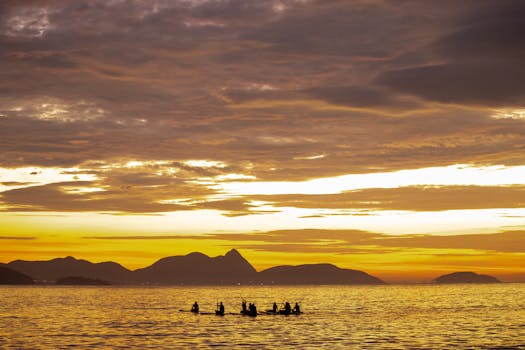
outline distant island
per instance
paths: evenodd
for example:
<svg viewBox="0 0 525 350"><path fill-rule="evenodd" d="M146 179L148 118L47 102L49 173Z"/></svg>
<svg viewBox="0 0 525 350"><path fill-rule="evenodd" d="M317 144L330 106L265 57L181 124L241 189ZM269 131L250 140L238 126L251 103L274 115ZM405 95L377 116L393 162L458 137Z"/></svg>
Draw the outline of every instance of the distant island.
<svg viewBox="0 0 525 350"><path fill-rule="evenodd" d="M80 260L73 257L59 258L46 261L32 261L16 260L6 264L9 268L27 275L39 283L90 285L103 281L113 284L192 285L233 285L237 284L306 285L334 284L349 285L375 285L386 284L383 281L362 271L340 268L331 264L310 264L295 266L277 266L258 272L237 250L232 249L223 256L212 257L196 252L183 256L175 256L162 258L150 266L132 271L114 262L92 263L86 260Z"/></svg>
<svg viewBox="0 0 525 350"><path fill-rule="evenodd" d="M445 284L468 283L473 283L471 284L480 283L478 284L485 283L501 283L501 281L496 278L492 276L479 274L472 272L454 272L454 273L443 275L435 279L434 282L438 284Z"/></svg>
<svg viewBox="0 0 525 350"><path fill-rule="evenodd" d="M16 285L30 285L35 283L32 278L24 274L4 266L0 266L0 284L3 285L7 284Z"/></svg>
<svg viewBox="0 0 525 350"><path fill-rule="evenodd" d="M92 285L96 286L105 285L112 285L109 282L97 279L93 279L79 276L71 276L67 277L61 278L56 281L56 285Z"/></svg>

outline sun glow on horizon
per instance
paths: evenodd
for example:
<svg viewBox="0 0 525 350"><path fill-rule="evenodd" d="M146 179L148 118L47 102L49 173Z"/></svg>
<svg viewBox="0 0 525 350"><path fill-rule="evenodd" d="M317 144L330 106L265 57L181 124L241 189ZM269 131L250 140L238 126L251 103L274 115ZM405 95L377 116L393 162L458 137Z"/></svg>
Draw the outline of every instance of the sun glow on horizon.
<svg viewBox="0 0 525 350"><path fill-rule="evenodd" d="M362 174L352 174L301 181L258 181L255 176L232 173L226 173L214 176L181 178L194 189L214 189L214 193L192 196L191 192L179 197L153 199L160 205L174 205L183 210L144 213L97 209L60 214L61 220L53 220L53 210L40 210L36 219L48 217L44 220L59 226L59 221L76 221L88 227L97 227L82 218L97 216L103 227L120 227L119 231L136 231L136 227L144 226L153 232L171 232L173 223L177 223L177 232L211 232L218 229L229 231L271 230L282 228L340 228L349 227L390 233L439 232L462 231L483 227L492 229L497 227L521 225L525 224L525 213L523 208L504 208L427 211L361 209L355 208L328 209L319 204L319 208L303 208L276 204L271 201L248 197L252 195L334 194L357 190L380 188L386 189L413 186L502 186L525 185L525 166L488 166L458 165ZM99 177L95 169L83 168L46 168L28 167L15 169L0 168L0 174L3 184L0 191L56 183L59 190L66 195L90 196L83 199L86 204L91 200L98 200L97 194L112 193L111 188L96 181ZM166 161L144 161L128 160L124 163L103 165L120 172L127 171L143 174L152 173L157 181L144 187L149 191L161 185L163 179L171 180L172 172L163 171L174 166ZM205 168L226 166L221 161L208 161L185 162L190 166ZM245 204L245 209L238 212L213 207L230 200L239 202L232 207ZM101 174L112 176L108 168L103 168ZM4 205L4 216L9 215L9 205ZM75 181L85 181L77 186ZM26 215L32 212L28 207ZM66 220L61 215L72 218Z"/></svg>
<svg viewBox="0 0 525 350"><path fill-rule="evenodd" d="M168 1L74 1L4 1L0 2L1 85L0 90L0 257L24 258L75 255L95 261L109 259L140 267L157 258L196 251L217 255L238 247L256 267L285 263L326 262L398 275L462 268L504 269L525 274L525 202L525 77L522 29L515 25L525 6L518 1L488 1L477 7L463 2L448 7L437 1L394 3L385 0L343 1L278 0L262 1L190 0ZM404 243L410 239L409 246L388 246L368 236ZM495 241L473 238L488 233ZM463 235L474 240L463 246Z"/></svg>
<svg viewBox="0 0 525 350"><path fill-rule="evenodd" d="M289 181L275 181L229 182L218 184L212 188L228 193L238 195L268 195L291 194L333 194L362 189L379 188L391 188L411 186L448 186L459 185L490 186L525 185L525 166L493 166L479 167L460 164L442 167L435 167L379 173L355 174L293 182Z"/></svg>

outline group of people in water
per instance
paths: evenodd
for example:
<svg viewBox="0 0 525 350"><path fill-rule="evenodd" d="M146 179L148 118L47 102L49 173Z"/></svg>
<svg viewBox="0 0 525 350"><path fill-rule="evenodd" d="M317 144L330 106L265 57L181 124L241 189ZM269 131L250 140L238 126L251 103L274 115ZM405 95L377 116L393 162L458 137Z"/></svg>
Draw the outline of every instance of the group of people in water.
<svg viewBox="0 0 525 350"><path fill-rule="evenodd" d="M256 316L257 314L257 307L256 309L255 303L249 303L248 308L245 300L243 300L241 306L241 314L246 315L252 316Z"/></svg>
<svg viewBox="0 0 525 350"><path fill-rule="evenodd" d="M281 313L288 314L300 314L301 312L301 310L299 304L296 302L293 309L292 309L290 304L289 302L285 302L284 310L280 310L283 311L285 311ZM276 305L274 302L274 312L276 312Z"/></svg>
<svg viewBox="0 0 525 350"><path fill-rule="evenodd" d="M283 308L279 310L276 302L273 303L272 309L266 311L266 313L271 314L281 314L285 315L294 314L300 314L301 312L300 305L296 302L292 309L290 302L286 301ZM247 305L246 300L242 300L241 309L240 313L244 315L253 316L257 316L257 308L254 302ZM215 312L216 315L224 316L225 309L222 301L217 304L217 309ZM199 313L199 306L196 300L195 303L192 305L191 312L195 313Z"/></svg>

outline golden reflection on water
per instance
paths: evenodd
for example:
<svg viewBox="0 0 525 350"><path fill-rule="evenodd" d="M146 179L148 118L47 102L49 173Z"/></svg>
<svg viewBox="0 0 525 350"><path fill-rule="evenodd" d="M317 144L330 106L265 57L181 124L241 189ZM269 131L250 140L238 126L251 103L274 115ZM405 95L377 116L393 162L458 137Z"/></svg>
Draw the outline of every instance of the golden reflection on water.
<svg viewBox="0 0 525 350"><path fill-rule="evenodd" d="M74 347L82 349L105 348L112 349L127 348L156 349L228 347L233 348L370 349L499 349L525 349L525 284L503 284L499 285L411 286L388 286L244 287L6 287L0 287L0 349L62 349ZM272 302L299 301L305 314L298 316L280 316L260 315L255 318L240 316L238 312L243 298L248 302L256 302L259 312L271 308ZM199 301L201 312L214 312L217 301L224 301L227 316L197 315L179 310L189 310L195 300Z"/></svg>

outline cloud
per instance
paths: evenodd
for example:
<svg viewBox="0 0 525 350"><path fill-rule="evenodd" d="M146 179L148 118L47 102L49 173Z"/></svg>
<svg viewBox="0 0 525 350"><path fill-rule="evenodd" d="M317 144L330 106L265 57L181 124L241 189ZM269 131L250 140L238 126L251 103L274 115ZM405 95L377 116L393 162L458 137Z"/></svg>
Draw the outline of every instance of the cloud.
<svg viewBox="0 0 525 350"><path fill-rule="evenodd" d="M131 212L161 212L166 211L189 210L191 207L173 204L160 204L142 195L129 194L124 191L110 191L103 193L69 193L64 191L64 187L82 185L75 183L60 183L41 186L34 186L21 189L16 189L3 192L0 198L5 205L7 205L10 211L48 211L69 212L104 211Z"/></svg>
<svg viewBox="0 0 525 350"><path fill-rule="evenodd" d="M351 4L337 1L198 1L111 1L87 2L49 1L3 1L0 13L0 149L0 167L84 167L100 175L109 164L125 161L171 161L182 181L233 174L269 181L291 181L349 174L463 164L522 165L525 125L521 119L494 119L493 106L519 105L523 96L521 28L518 24L523 7L519 2L484 2L476 7L448 2L431 3L358 1ZM153 175L149 172L163 171L152 167L140 174L116 170L102 182L112 189L96 194L64 194L58 185L4 194L13 204L29 205L33 197L35 208L66 208L71 201L73 208L139 210L139 201L146 203L142 210L176 209L178 205L157 203L153 200L180 199L171 174ZM206 200L202 207L235 209L230 215L256 212L244 198L223 202ZM228 163L228 169L195 169L184 163L192 158ZM118 204L127 197L110 191L130 186L139 192L129 205ZM180 195L207 196L199 191L204 187L186 185ZM33 196L29 192L59 196L64 204Z"/></svg>
<svg viewBox="0 0 525 350"><path fill-rule="evenodd" d="M433 211L501 208L523 208L525 204L525 186L411 186L398 188L382 189L368 189L344 192L339 194L323 194L303 195L297 194L281 195L256 196L252 199L270 202L277 207L289 207L319 209L326 209L371 210L375 211L386 210Z"/></svg>
<svg viewBox="0 0 525 350"><path fill-rule="evenodd" d="M106 212L135 213L149 213L206 209L216 209L234 215L256 214L255 206L244 198L219 196L217 192L209 188L208 183L218 181L236 167L198 167L170 161L158 162L136 162L112 163L104 165L102 169L80 169L76 171L59 171L53 168L55 177L41 176L41 182L38 186L33 183L9 183L17 187L13 189L9 188L0 193L0 202L6 206L3 210L18 211ZM94 181L60 181L58 177L75 179L80 176L90 176ZM49 173L48 169L43 168L42 173Z"/></svg>
<svg viewBox="0 0 525 350"><path fill-rule="evenodd" d="M1 185L8 186L25 186L33 184L32 182L25 182L11 181L7 181L5 182L0 182Z"/></svg>
<svg viewBox="0 0 525 350"><path fill-rule="evenodd" d="M525 246L522 241L525 235L525 231L508 231L499 233L491 234L463 235L449 236L432 236L428 235L407 237L398 237L386 240L381 244L387 246L427 248L448 249L467 249L491 251L504 252L521 253L525 253Z"/></svg>
<svg viewBox="0 0 525 350"><path fill-rule="evenodd" d="M156 235L150 235L146 236L85 236L81 238L85 239L106 240L169 240L184 239L186 238L182 235L178 235L174 236L172 235L164 235L160 236ZM192 239L197 239L196 237L192 237Z"/></svg>
<svg viewBox="0 0 525 350"><path fill-rule="evenodd" d="M290 52L308 55L324 55L328 56L337 55L348 57L363 57L373 59L383 59L389 57L392 51L399 47L400 43L397 38L407 35L406 28L401 22L406 21L414 24L418 22L418 18L406 16L400 11L392 11L390 6L381 6L375 2L358 1L351 4L343 4L335 2L314 1L305 3L291 11L285 16L276 18L264 27L257 27L244 33L245 38L264 42L273 45L272 48L279 53L286 53ZM367 33L365 41L361 35L363 31Z"/></svg>
<svg viewBox="0 0 525 350"><path fill-rule="evenodd" d="M382 108L389 107L390 111L398 109L414 109L421 106L415 102L402 97L397 97L381 89L368 87L356 86L332 86L326 87L311 88L303 91L312 97L321 99L333 104L361 108Z"/></svg>
<svg viewBox="0 0 525 350"><path fill-rule="evenodd" d="M110 161L85 162L82 168L35 168L0 169L6 180L17 178L30 181L5 181L0 188L0 198L6 211L92 211L123 213L159 213L163 212L207 209L218 210L228 217L247 215L275 213L289 208L316 210L305 217L345 214L368 215L378 211L416 211L431 212L453 210L468 210L502 208L523 208L524 186L520 185L522 167L496 167L474 168L466 166L409 170L397 172L358 174L294 182L261 182L251 174L251 168L206 160L194 160L183 162L175 162L170 160L154 161Z"/></svg>
<svg viewBox="0 0 525 350"><path fill-rule="evenodd" d="M271 242L278 243L275 249L280 249L279 244L297 244L296 249L305 244L315 246L315 250L322 250L323 246L327 245L326 252L337 252L344 253L348 249L358 249L362 246L366 250L373 251L374 247L378 247L380 252L385 248L396 248L400 249L411 248L444 249L461 249L521 253L525 253L525 245L523 241L525 231L510 231L501 233L439 236L435 235L389 235L353 230L285 230L271 232L264 234L248 234L243 236L239 235L233 235L222 237L222 234L209 235L210 238L218 239L261 242L266 246L267 250L271 250L272 245L266 244ZM252 249L257 248L259 244L251 244ZM301 251L299 248L291 251Z"/></svg>
<svg viewBox="0 0 525 350"><path fill-rule="evenodd" d="M378 248L377 247L371 248L365 248L345 246L338 244L332 244L319 245L294 243L254 244L230 243L228 247L239 249L245 249L262 252L283 253L291 253L314 254L318 253L343 255L348 254L385 254L399 251L399 249L391 248L392 249Z"/></svg>
<svg viewBox="0 0 525 350"><path fill-rule="evenodd" d="M432 101L472 105L493 106L522 106L525 93L525 70L522 65L517 62L508 62L504 61L496 62L459 62L411 68L386 72L381 75L378 81L383 84L390 87L399 92L409 93Z"/></svg>
<svg viewBox="0 0 525 350"><path fill-rule="evenodd" d="M93 236L83 237L87 239L112 240L175 239L222 241L229 246L239 248L275 252L317 253L360 254L396 252L409 249L434 249L436 255L439 250L445 251L447 255L454 254L453 250L464 250L460 253L463 257L468 249L473 254L482 254L487 251L505 253L525 253L525 231L507 231L495 233L479 234L443 235L392 235L356 230L327 230L305 229L303 230L283 230L255 233L219 233L195 235L139 236Z"/></svg>
<svg viewBox="0 0 525 350"><path fill-rule="evenodd" d="M386 71L379 74L377 82L398 92L407 93L436 102L484 106L522 106L525 95L525 70L521 63L525 58L525 51L521 42L525 32L521 19L525 13L524 3L517 1L508 1L503 3L487 2L463 14L451 23L451 28L442 36L434 41L426 48L433 59L416 66Z"/></svg>

